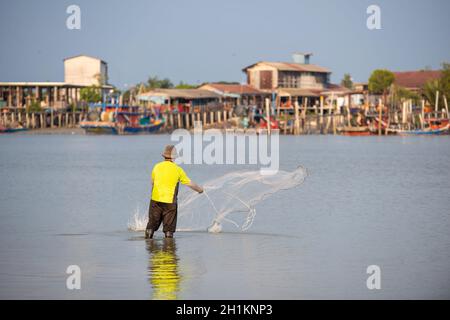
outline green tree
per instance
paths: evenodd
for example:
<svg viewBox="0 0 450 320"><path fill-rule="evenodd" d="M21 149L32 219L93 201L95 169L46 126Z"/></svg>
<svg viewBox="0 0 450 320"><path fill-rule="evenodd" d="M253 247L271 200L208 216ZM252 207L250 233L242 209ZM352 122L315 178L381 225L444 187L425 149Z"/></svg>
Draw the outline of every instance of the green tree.
<svg viewBox="0 0 450 320"><path fill-rule="evenodd" d="M415 101L419 100L420 96L416 93L403 87L393 84L390 89L390 92L393 98L393 101L395 105L411 99Z"/></svg>
<svg viewBox="0 0 450 320"><path fill-rule="evenodd" d="M423 90L423 94L428 102L431 104L429 105L435 106L437 93L438 91L442 95L443 91L441 80L442 79L433 79L435 80L430 80L425 83ZM438 99L440 100L440 105L443 104L442 96Z"/></svg>
<svg viewBox="0 0 450 320"><path fill-rule="evenodd" d="M179 89L193 89L197 87L195 85L191 85L187 83L182 82L184 81L179 81L181 82L174 88Z"/></svg>
<svg viewBox="0 0 450 320"><path fill-rule="evenodd" d="M442 73L439 79L435 79L427 81L424 86L423 90L423 94L428 102L433 106L435 106L436 100L436 95L439 91L439 103L438 105L439 109L445 108L444 97L449 101L450 93L450 63L442 63Z"/></svg>
<svg viewBox="0 0 450 320"><path fill-rule="evenodd" d="M348 89L352 90L353 88L353 82L350 74L346 73L341 81L341 86L342 86Z"/></svg>
<svg viewBox="0 0 450 320"><path fill-rule="evenodd" d="M30 103L30 105L26 107L27 111L28 112L41 112L42 110L41 105L39 100L33 99Z"/></svg>
<svg viewBox="0 0 450 320"><path fill-rule="evenodd" d="M130 89L127 90L122 93L123 104L128 104L130 100L131 94Z"/></svg>
<svg viewBox="0 0 450 320"><path fill-rule="evenodd" d="M174 86L172 82L167 78L163 79L160 79L156 76L152 76L148 78L146 88L148 89L152 89L161 88L166 89L173 88Z"/></svg>
<svg viewBox="0 0 450 320"><path fill-rule="evenodd" d="M368 87L370 92L375 94L379 94L383 95L384 104L386 105L386 97L390 87L394 82L395 78L394 74L388 70L380 69L373 71L369 79Z"/></svg>
<svg viewBox="0 0 450 320"><path fill-rule="evenodd" d="M101 89L97 86L94 85L92 86L80 89L80 100L86 103L94 103L99 102L102 100Z"/></svg>
<svg viewBox="0 0 450 320"><path fill-rule="evenodd" d="M443 63L442 66L442 74L440 80L442 93L444 94L448 101L449 98L450 100L450 63Z"/></svg>
<svg viewBox="0 0 450 320"><path fill-rule="evenodd" d="M219 81L215 83L219 84L223 84L228 85L226 84L231 85L238 85L241 83L237 82L223 81Z"/></svg>

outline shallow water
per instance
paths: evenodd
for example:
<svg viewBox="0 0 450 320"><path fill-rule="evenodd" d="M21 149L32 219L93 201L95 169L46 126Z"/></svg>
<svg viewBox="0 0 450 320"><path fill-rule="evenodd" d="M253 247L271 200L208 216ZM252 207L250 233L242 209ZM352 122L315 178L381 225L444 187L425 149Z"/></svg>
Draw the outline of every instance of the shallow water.
<svg viewBox="0 0 450 320"><path fill-rule="evenodd" d="M450 298L450 220L449 215L450 173L450 137L344 137L320 136L281 137L280 166L282 170L293 170L300 164L307 168L310 175L302 186L273 195L257 207L257 214L252 226L247 232L232 231L213 234L206 232L177 232L174 241L163 240L160 232L153 241L144 241L142 233L127 231L127 223L138 207L143 215L147 211L151 165L160 160L160 150L171 140L168 135L127 137L73 135L67 136L41 136L9 135L0 137L0 298L45 298L68 299L99 298L176 299L330 299ZM192 179L201 183L237 169L233 166L184 166ZM77 264L81 269L81 290L67 290L66 285L66 267ZM366 269L370 264L381 267L381 290L368 290Z"/></svg>

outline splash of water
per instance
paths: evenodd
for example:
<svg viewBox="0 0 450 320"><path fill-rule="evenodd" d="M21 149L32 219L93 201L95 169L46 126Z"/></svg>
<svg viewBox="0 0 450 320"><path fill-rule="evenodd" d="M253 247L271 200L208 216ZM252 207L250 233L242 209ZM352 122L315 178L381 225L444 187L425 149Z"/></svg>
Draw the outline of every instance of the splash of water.
<svg viewBox="0 0 450 320"><path fill-rule="evenodd" d="M148 220L148 216L145 214L141 214L138 205L133 215L129 220L127 226L128 224L128 230L133 231L144 231L146 227Z"/></svg>

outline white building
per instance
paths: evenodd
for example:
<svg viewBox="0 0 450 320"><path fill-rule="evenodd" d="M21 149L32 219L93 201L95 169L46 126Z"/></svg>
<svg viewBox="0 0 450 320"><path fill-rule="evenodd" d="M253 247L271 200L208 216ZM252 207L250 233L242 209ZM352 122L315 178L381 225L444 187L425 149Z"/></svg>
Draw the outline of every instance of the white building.
<svg viewBox="0 0 450 320"><path fill-rule="evenodd" d="M91 86L92 85L106 85L108 80L108 72L107 63L100 59L93 57L85 55L79 55L77 56L71 57L64 59L64 82L68 84L81 85Z"/></svg>

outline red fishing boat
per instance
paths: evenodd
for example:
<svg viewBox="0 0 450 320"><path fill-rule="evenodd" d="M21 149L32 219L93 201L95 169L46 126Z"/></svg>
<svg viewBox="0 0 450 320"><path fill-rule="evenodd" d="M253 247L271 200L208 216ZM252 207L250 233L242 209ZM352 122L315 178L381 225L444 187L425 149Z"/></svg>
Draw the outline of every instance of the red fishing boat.
<svg viewBox="0 0 450 320"><path fill-rule="evenodd" d="M372 133L369 128L370 127L365 126L363 127L345 127L340 130L341 134L345 136L368 136L372 135Z"/></svg>

